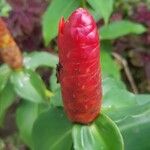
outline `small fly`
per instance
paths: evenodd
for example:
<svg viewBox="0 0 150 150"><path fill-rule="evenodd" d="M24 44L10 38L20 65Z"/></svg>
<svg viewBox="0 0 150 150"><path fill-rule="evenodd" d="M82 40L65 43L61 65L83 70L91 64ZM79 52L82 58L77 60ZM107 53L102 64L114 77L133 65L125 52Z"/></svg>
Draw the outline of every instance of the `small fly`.
<svg viewBox="0 0 150 150"><path fill-rule="evenodd" d="M56 71L57 83L60 83L60 71L61 71L63 67L60 62L57 64Z"/></svg>

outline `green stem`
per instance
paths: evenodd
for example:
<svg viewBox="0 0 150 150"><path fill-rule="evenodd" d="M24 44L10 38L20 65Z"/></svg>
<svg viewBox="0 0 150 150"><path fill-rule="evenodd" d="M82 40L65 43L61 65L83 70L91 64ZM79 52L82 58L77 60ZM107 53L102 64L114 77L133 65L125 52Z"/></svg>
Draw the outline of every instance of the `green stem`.
<svg viewBox="0 0 150 150"><path fill-rule="evenodd" d="M86 8L86 0L81 0L81 7Z"/></svg>

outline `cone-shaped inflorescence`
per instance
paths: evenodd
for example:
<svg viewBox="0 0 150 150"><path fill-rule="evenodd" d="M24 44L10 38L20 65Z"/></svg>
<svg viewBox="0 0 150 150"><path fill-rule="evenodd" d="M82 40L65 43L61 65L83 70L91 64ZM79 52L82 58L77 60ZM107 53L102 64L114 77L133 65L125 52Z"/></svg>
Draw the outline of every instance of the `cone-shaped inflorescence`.
<svg viewBox="0 0 150 150"><path fill-rule="evenodd" d="M3 61L7 64L13 69L17 69L21 68L23 64L23 60L22 55L19 48L15 42L9 31L6 26L6 25L2 19L0 17L0 55Z"/></svg>
<svg viewBox="0 0 150 150"><path fill-rule="evenodd" d="M101 104L101 96L102 98L101 82L100 55L99 38L97 29L96 24L93 18L87 10L80 8L73 12L72 14L66 21L62 18L59 24L58 44L59 50L59 56L58 75L58 79L61 85L61 89L63 98L64 107L68 117L72 122L87 124L91 122L99 115Z"/></svg>

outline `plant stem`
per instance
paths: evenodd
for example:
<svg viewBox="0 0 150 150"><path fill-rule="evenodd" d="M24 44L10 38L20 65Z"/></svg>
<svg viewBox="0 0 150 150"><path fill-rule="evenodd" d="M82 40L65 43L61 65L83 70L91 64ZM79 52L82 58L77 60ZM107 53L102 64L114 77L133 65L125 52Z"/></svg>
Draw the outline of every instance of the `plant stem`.
<svg viewBox="0 0 150 150"><path fill-rule="evenodd" d="M81 7L86 8L86 0L81 0Z"/></svg>

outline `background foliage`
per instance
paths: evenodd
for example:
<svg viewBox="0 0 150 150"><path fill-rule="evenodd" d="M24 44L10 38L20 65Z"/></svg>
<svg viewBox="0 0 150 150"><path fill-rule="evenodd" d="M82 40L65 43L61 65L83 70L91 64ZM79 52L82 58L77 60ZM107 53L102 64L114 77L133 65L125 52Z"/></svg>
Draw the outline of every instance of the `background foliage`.
<svg viewBox="0 0 150 150"><path fill-rule="evenodd" d="M147 93L150 92L150 64L149 43L150 11L147 5L150 1L145 1L145 3L141 3L137 0L128 1L120 0L86 0L88 1L80 0L51 0L47 1L23 0L19 1L15 0L8 1L0 0L0 14L6 22L14 38L22 51L24 58L24 69L17 71L11 70L7 64L1 64L0 71L0 149L5 149L9 147L13 150L18 149L26 149L28 148L38 150L61 150L65 148L67 150L76 150L93 149L97 150L104 149L119 150L123 149L123 142L124 140L125 150L146 150L150 149L150 145L149 141L150 137L150 94ZM66 19L70 13L78 7L84 7L90 11L96 20L101 41L101 56L103 97L102 114L100 118L98 118L94 124L85 126L71 124L67 119L62 109L62 102L60 89L60 85L56 83L56 65L58 62L58 58L57 54L58 50L56 42L58 23L63 15ZM139 92L135 94L132 84L135 84ZM113 54L118 54L119 58L113 56L117 56ZM109 138L116 139L111 141ZM133 78L132 83L130 78Z"/></svg>

